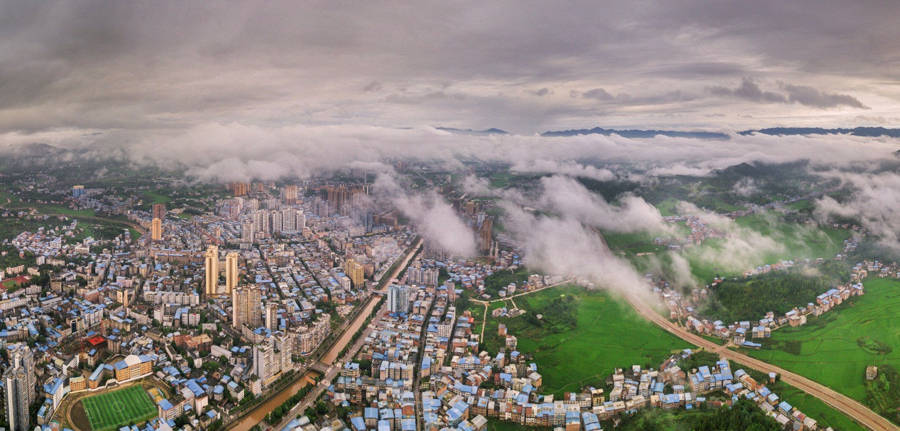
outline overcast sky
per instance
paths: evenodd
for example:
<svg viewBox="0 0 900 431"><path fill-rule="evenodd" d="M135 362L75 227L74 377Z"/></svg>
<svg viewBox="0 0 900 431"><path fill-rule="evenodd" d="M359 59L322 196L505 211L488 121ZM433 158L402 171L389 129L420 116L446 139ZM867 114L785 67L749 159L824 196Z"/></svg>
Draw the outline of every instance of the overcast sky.
<svg viewBox="0 0 900 431"><path fill-rule="evenodd" d="M478 1L425 2L325 1L321 2L1 1L0 6L0 142L8 144L30 141L113 139L123 142L145 142L148 135L162 139L208 124L235 124L252 127L335 126L502 128L522 135L560 128L619 127L734 130L782 125L824 126L897 125L900 118L900 2L756 1L577 2Z"/></svg>

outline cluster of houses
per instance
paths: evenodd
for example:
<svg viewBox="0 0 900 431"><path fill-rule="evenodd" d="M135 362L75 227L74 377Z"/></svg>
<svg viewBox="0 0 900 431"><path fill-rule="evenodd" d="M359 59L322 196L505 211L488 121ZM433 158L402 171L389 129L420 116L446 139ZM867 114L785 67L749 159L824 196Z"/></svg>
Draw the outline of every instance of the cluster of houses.
<svg viewBox="0 0 900 431"><path fill-rule="evenodd" d="M688 349L667 359L658 370L646 369L636 365L627 370L617 369L607 382L613 389L607 394L602 388L588 387L580 392L569 392L560 397L539 394L543 379L535 363L529 363L519 351L503 352L491 356L486 352L461 358L432 373L421 394L422 413L419 419L423 430L485 430L489 420L508 421L522 426L551 427L573 431L587 430L594 431L602 430L603 424L616 424L622 415L633 414L644 408L681 409L714 408L733 403L742 397L752 401L784 427L796 430L819 430L818 422L792 406L743 370L732 371L728 361L722 360L690 370L682 370L677 363L693 355ZM346 383L338 383L329 388L328 398L337 405L357 407L356 413L316 426L303 417L286 429L318 430L347 428L354 430L412 431L416 428L414 392L400 387L392 391L358 391L348 397ZM346 372L341 376L357 378L358 363L351 362L344 366Z"/></svg>
<svg viewBox="0 0 900 431"><path fill-rule="evenodd" d="M727 324L720 320L711 321L699 316L696 305L708 296L708 288L694 289L691 296L687 297L662 282L663 286L653 289L669 310L670 318L684 321L685 327L700 334L717 337L728 340L736 345L751 348L760 348L760 344L754 340L769 338L774 330L786 326L797 327L807 323L808 316L818 316L830 311L851 297L865 295L865 290L862 280L870 276L887 277L900 277L900 268L895 264L886 264L876 261L866 261L855 264L851 273L851 281L828 290L816 296L815 302L811 302L803 306L798 306L788 311L784 315L776 316L774 312L769 312L756 322L743 321Z"/></svg>
<svg viewBox="0 0 900 431"><path fill-rule="evenodd" d="M781 316L776 316L773 312L769 312L757 322L743 321L726 324L720 320L712 321L699 318L691 314L684 316L685 324L687 328L700 334L713 336L729 340L736 345L751 348L760 348L761 344L749 340L769 338L773 330L786 326L796 327L806 324L808 315L818 316L829 311L852 296L860 296L865 293L863 284L859 282L851 284L846 284L829 290L817 296L815 303L810 303L802 307L795 307ZM673 300L669 300L670 311L679 310L678 305L672 305Z"/></svg>

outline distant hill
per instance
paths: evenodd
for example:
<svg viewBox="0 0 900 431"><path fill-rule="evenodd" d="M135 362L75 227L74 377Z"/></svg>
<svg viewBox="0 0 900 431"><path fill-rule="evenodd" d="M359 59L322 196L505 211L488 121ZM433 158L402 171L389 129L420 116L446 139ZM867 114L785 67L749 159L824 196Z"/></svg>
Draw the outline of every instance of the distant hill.
<svg viewBox="0 0 900 431"><path fill-rule="evenodd" d="M873 127L836 128L798 127L791 128L789 127L777 127L755 130L749 130L738 132L742 135L747 135L755 133L760 133L770 135L808 135L847 134L855 136L874 137L886 136L891 137L900 137L900 129L895 128Z"/></svg>
<svg viewBox="0 0 900 431"><path fill-rule="evenodd" d="M446 127L436 127L436 129L449 132L461 134L472 135L483 135L504 134L508 134L508 132L504 130L497 128L492 128L481 130L466 129L462 129Z"/></svg>
<svg viewBox="0 0 900 431"><path fill-rule="evenodd" d="M629 138L650 138L661 135L671 137L678 137L704 139L713 139L726 140L730 138L728 134L719 132L697 131L648 130L632 129L608 129L596 127L591 129L576 129L557 131L547 131L541 134L541 136L550 137L561 137L582 135L595 134L610 135L614 134Z"/></svg>

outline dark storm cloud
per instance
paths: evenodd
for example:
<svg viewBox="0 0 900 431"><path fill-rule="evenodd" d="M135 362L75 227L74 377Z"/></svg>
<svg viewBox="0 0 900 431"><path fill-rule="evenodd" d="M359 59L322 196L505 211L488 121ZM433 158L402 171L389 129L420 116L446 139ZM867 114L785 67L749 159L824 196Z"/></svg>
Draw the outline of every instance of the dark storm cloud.
<svg viewBox="0 0 900 431"><path fill-rule="evenodd" d="M762 90L759 85L749 78L744 78L740 86L734 89L727 88L722 86L716 86L709 88L713 94L723 96L731 96L755 102L776 103L787 103L788 99L783 95L776 93Z"/></svg>
<svg viewBox="0 0 900 431"><path fill-rule="evenodd" d="M864 105L857 99L851 96L842 94L830 94L808 86L788 85L784 87L788 94L788 99L792 102L794 102L809 106L824 108L829 108L843 105L863 109L870 109Z"/></svg>
<svg viewBox="0 0 900 431"><path fill-rule="evenodd" d="M81 2L12 0L0 2L0 133L69 133L71 138L98 131L125 144L152 135L160 139L208 122L242 123L257 126L295 124L345 124L391 126L449 125L476 129L494 127L529 133L562 127L613 126L701 128L760 127L747 117L765 117L797 122L852 121L856 117L824 118L804 108L871 108L871 118L897 118L900 89L897 83L900 31L895 24L898 4L758 1L652 3L573 1L564 8L545 2L305 2L232 2L224 5L199 2L86 0ZM760 83L792 83L779 88L760 88L756 81L733 87L744 76L758 77ZM753 106L772 99L778 106Z"/></svg>
<svg viewBox="0 0 900 431"><path fill-rule="evenodd" d="M710 92L715 95L722 96L731 96L750 101L762 103L798 103L802 105L819 108L831 108L841 106L863 109L870 109L853 96L842 94L827 93L812 87L788 84L780 85L787 94L783 94L762 90L758 84L749 78L744 78L740 86L733 89L721 86L710 87Z"/></svg>

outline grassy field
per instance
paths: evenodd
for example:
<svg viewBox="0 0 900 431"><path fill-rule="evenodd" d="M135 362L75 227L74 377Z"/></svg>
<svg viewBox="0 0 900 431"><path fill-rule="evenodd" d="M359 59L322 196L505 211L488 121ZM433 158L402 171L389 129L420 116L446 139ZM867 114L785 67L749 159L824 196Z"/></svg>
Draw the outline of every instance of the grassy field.
<svg viewBox="0 0 900 431"><path fill-rule="evenodd" d="M156 416L157 412L156 407L143 387L139 385L134 385L126 388L85 398L80 401L83 405L93 431L109 431L117 429L121 426L125 425L142 423Z"/></svg>
<svg viewBox="0 0 900 431"><path fill-rule="evenodd" d="M836 309L817 318L811 318L806 326L795 328L783 328L775 331L762 350L747 352L753 356L815 380L866 404L878 413L893 412L891 419L897 422L897 410L900 406L897 388L885 381L884 387L865 383L865 368L870 365L877 365L886 371L890 368L900 369L900 348L900 328L896 312L900 304L900 281L892 279L872 279L865 282L866 294L843 304Z"/></svg>
<svg viewBox="0 0 900 431"><path fill-rule="evenodd" d="M171 202L172 198L168 196L162 194L158 191L145 191L143 194L144 201L148 204L155 204L160 203L165 204Z"/></svg>
<svg viewBox="0 0 900 431"><path fill-rule="evenodd" d="M730 361L733 370L743 369L752 377L763 384L782 399L817 421L821 430L830 427L842 431L863 431L867 429L855 422L849 417L829 406L822 401L780 380L770 384L766 375L736 362Z"/></svg>
<svg viewBox="0 0 900 431"><path fill-rule="evenodd" d="M544 381L543 393L561 394L566 391L575 391L587 385L603 386L605 379L616 369L636 364L655 368L671 353L691 346L637 316L631 308L602 291L594 291L574 286L562 286L515 298L515 303L529 313L515 318L492 318L489 314L485 331L485 348L492 353L497 351L503 341L497 336L497 323L506 323L510 333L518 338L518 351L533 354ZM534 324L536 313L542 313L544 324ZM563 300L567 296L573 297L574 301Z"/></svg>

